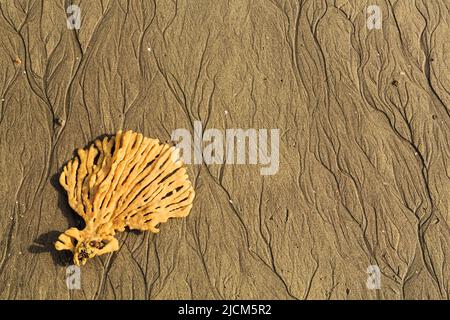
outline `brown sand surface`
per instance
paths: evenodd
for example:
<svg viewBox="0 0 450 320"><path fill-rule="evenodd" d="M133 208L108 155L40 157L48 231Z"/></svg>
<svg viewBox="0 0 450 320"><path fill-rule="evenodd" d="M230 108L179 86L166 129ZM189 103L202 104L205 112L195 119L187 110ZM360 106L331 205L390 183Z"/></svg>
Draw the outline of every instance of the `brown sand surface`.
<svg viewBox="0 0 450 320"><path fill-rule="evenodd" d="M0 0L0 249L0 298L5 299L259 299L449 299L450 291L450 143L450 0L257 0L187 0L75 1L81 7L81 29L70 30L66 23L66 5L61 1ZM105 134L113 134L120 129L131 129L167 142L173 130L183 128L192 131L194 121L201 121L205 128L280 129L279 170L275 175L261 175L259 164L187 165L197 195L190 215L184 219L173 219L161 226L160 234L128 232L119 234L120 251L96 258L81 268L81 290L68 290L65 279L71 260L70 253L54 251L53 242L67 227L80 226L82 220L69 208L66 196L58 183L58 174L77 149ZM366 7L377 4L382 10L382 29L368 29ZM374 291L366 286L369 265L378 266L381 272L381 288Z"/></svg>

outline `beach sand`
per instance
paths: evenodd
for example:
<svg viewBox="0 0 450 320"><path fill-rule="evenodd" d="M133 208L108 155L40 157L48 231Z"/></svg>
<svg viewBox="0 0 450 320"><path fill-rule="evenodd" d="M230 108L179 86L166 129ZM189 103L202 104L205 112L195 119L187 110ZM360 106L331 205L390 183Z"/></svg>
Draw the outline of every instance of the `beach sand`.
<svg viewBox="0 0 450 320"><path fill-rule="evenodd" d="M2 1L0 8L0 299L449 299L450 207L450 71L450 43L449 2L442 0L356 1L286 1L280 0L246 1L75 1L81 11L79 30L68 28L66 8L60 1ZM196 193L193 209L186 219L173 219L161 226L160 234L127 231L119 235L120 251L93 259L81 268L81 290L68 290L65 271L72 262L70 252L57 252L52 245L60 233L71 227L80 227L82 220L68 206L67 197L57 180L64 164L74 156L74 151L101 136L129 128L166 143L175 129L185 128L191 133L196 120L206 129L279 129L279 168L275 174L261 176L259 164L187 164L187 168ZM380 281L371 282L379 271Z"/></svg>

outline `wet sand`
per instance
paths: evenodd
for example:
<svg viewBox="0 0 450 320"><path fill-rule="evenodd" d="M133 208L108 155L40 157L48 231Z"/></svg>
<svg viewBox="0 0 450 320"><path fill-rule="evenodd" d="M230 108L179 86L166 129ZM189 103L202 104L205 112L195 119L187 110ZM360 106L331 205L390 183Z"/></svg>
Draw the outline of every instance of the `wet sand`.
<svg viewBox="0 0 450 320"><path fill-rule="evenodd" d="M353 1L236 1L81 1L81 29L68 29L66 9L60 1L0 1L0 299L449 299L450 208L450 74L447 63L450 59L450 3L444 0ZM67 198L57 180L63 165L74 156L74 150L105 134L113 134L120 129L131 129L168 142L174 129L185 128L192 132L195 121L200 121L205 129L279 129L279 169L274 175L261 175L259 164L191 164L187 166L196 194L191 214L185 219L174 219L162 225L160 234L128 232L119 235L120 251L94 259L81 269L81 290L67 290L66 269L71 263L70 253L54 251L53 242L67 227L81 226L82 220L68 207ZM366 7L378 4L382 14L381 29L368 29ZM382 277L379 290L367 286L369 266L377 266Z"/></svg>

